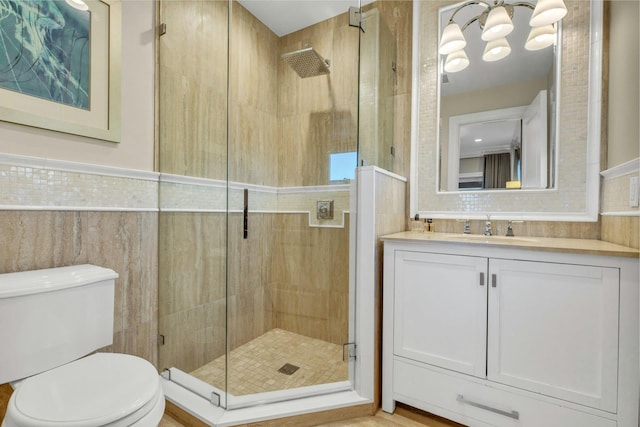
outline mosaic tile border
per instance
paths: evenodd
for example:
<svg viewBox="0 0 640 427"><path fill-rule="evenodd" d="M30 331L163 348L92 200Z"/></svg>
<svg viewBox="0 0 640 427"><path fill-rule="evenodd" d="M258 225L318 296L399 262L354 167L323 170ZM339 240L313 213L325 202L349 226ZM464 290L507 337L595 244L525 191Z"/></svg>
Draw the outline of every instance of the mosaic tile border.
<svg viewBox="0 0 640 427"><path fill-rule="evenodd" d="M351 184L301 187L272 187L230 182L228 196L226 181L212 180L64 161L4 154L0 153L0 210L147 211L186 212L226 212L227 203L231 212L243 212L243 188L249 189L249 213L305 213L309 215L309 227L345 228L345 215L349 213ZM334 200L334 220L317 220L315 213L317 200Z"/></svg>
<svg viewBox="0 0 640 427"><path fill-rule="evenodd" d="M158 174L156 173L49 159L0 154L0 210L51 210L132 211L158 211Z"/></svg>
<svg viewBox="0 0 640 427"><path fill-rule="evenodd" d="M225 181L185 177L175 175L161 174L160 179L160 212L226 212L228 202L229 212L239 213L243 211L243 189L247 188L249 192L249 213L305 213L309 215L309 226L316 227L343 228L345 224L345 214L349 213L351 184L344 184L321 186L297 187L274 187L246 184L233 182L229 183L229 190L228 199L226 193L227 185ZM316 203L320 200L334 200L334 220L318 220L315 215Z"/></svg>

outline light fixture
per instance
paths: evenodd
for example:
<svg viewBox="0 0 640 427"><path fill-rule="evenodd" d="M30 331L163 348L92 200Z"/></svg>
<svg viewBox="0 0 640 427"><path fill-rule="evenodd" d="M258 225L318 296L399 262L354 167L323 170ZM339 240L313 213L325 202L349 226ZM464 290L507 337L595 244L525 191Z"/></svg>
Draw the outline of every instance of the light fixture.
<svg viewBox="0 0 640 427"><path fill-rule="evenodd" d="M445 61L444 68L445 72L458 72L464 70L469 64L469 60L464 50L459 50L448 55Z"/></svg>
<svg viewBox="0 0 640 427"><path fill-rule="evenodd" d="M486 20L481 37L485 41L491 41L505 37L513 31L514 27L508 12L502 5L491 9Z"/></svg>
<svg viewBox="0 0 640 427"><path fill-rule="evenodd" d="M492 62L497 61L504 58L510 54L511 48L506 38L500 38L502 39L493 40L488 42L483 53L482 59L487 62Z"/></svg>
<svg viewBox="0 0 640 427"><path fill-rule="evenodd" d="M442 35L439 48L439 53L444 55L448 55L449 53L463 49L467 43L458 24L454 23L450 23L445 28Z"/></svg>
<svg viewBox="0 0 640 427"><path fill-rule="evenodd" d="M538 0L529 23L532 27L536 27L550 24L560 21L567 13L567 9L563 1L564 0Z"/></svg>
<svg viewBox="0 0 640 427"><path fill-rule="evenodd" d="M470 0L463 3L456 8L443 31L438 50L441 55L447 55L444 68L448 72L454 72L464 70L469 64L469 59L463 50L467 43L463 33L472 23L477 22L482 32L481 39L488 42L483 54L483 60L490 62L499 60L509 55L511 48L506 38L514 29L512 19L515 7L526 7L533 11L530 21L532 27L525 46L526 50L537 50L542 49L553 44L556 38L556 23L566 15L567 9L563 0L538 0L535 5L525 1L516 1L510 4L502 0L494 0L492 5L482 0ZM479 5L484 8L480 13L461 26L453 20L460 10L473 5ZM463 53L454 55L459 52Z"/></svg>
<svg viewBox="0 0 640 427"><path fill-rule="evenodd" d="M89 8L85 1L81 0L66 0L66 3L72 7L79 10L84 11L90 10L89 9Z"/></svg>
<svg viewBox="0 0 640 427"><path fill-rule="evenodd" d="M532 51L539 50L549 46L553 44L556 38L556 30L553 24L543 26L539 27L533 27L530 32L528 36L527 40L525 44L525 49Z"/></svg>

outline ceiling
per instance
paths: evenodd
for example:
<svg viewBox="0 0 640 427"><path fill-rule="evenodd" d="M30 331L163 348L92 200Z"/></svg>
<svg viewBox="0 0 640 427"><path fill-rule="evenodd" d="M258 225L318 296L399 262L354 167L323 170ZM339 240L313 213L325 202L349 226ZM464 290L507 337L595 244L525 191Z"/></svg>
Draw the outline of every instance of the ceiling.
<svg viewBox="0 0 640 427"><path fill-rule="evenodd" d="M239 2L259 20L273 31L276 35L280 37L307 27L341 14L347 12L350 7L364 5L373 2L373 0L255 0L239 0Z"/></svg>
<svg viewBox="0 0 640 427"><path fill-rule="evenodd" d="M482 156L488 154L508 151L511 146L520 144L521 123L520 119L506 119L501 121L472 123L464 125L460 127L460 157L462 158ZM475 140L480 139L480 141Z"/></svg>

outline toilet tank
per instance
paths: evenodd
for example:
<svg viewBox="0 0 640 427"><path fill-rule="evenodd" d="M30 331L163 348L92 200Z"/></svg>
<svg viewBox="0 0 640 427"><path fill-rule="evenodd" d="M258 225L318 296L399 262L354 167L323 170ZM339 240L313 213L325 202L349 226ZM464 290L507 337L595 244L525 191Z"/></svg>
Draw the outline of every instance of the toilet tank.
<svg viewBox="0 0 640 427"><path fill-rule="evenodd" d="M112 270L92 265L79 265L66 267L0 274L0 384L24 378L70 362L112 343L113 337L114 303L114 281L119 275Z"/></svg>

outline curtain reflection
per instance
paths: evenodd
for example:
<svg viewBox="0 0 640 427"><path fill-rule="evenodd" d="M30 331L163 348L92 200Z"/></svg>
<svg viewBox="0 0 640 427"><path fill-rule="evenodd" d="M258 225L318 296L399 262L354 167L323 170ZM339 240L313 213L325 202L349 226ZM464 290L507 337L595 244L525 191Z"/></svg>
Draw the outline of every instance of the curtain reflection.
<svg viewBox="0 0 640 427"><path fill-rule="evenodd" d="M506 188L506 182L510 180L510 153L502 153L498 154L484 155L484 177L483 188Z"/></svg>

